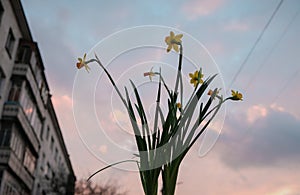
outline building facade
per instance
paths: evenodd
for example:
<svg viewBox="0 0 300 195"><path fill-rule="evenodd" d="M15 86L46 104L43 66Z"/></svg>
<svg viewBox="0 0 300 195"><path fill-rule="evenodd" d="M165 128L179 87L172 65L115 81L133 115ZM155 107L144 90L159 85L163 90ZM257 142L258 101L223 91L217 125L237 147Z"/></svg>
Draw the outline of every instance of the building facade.
<svg viewBox="0 0 300 195"><path fill-rule="evenodd" d="M56 116L44 71L44 67L37 43L33 40L20 0L0 0L0 194L14 195L21 194L74 194L75 177L66 147L61 132Z"/></svg>

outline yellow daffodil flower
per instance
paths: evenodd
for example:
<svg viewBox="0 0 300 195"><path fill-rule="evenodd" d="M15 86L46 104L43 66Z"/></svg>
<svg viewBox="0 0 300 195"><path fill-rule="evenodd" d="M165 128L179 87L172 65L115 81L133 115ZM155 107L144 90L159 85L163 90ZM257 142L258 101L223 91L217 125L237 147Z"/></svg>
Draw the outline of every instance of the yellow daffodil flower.
<svg viewBox="0 0 300 195"><path fill-rule="evenodd" d="M231 90L232 94L232 96L233 97L229 98L236 101L243 100L243 95L237 91Z"/></svg>
<svg viewBox="0 0 300 195"><path fill-rule="evenodd" d="M76 65L78 69L82 69L80 68L85 67L86 71L89 72L90 68L87 64L88 64L86 61L86 54L85 52L83 59L82 58L78 58L78 61Z"/></svg>
<svg viewBox="0 0 300 195"><path fill-rule="evenodd" d="M178 109L181 109L182 107L181 103L177 103L176 105Z"/></svg>
<svg viewBox="0 0 300 195"><path fill-rule="evenodd" d="M171 51L172 47L176 52L179 52L179 48L178 45L181 45L181 41L182 43L181 39L183 36L183 34L181 34L175 35L173 31L171 31L170 34L170 36L167 36L165 39L166 44L168 45L167 52Z"/></svg>
<svg viewBox="0 0 300 195"><path fill-rule="evenodd" d="M204 75L203 75L201 72L199 76L199 71L195 71L194 74L192 73L189 74L190 79L191 77L190 83L195 85L193 86L196 87L197 85L197 84L201 83L199 84L203 83L203 80L202 79Z"/></svg>

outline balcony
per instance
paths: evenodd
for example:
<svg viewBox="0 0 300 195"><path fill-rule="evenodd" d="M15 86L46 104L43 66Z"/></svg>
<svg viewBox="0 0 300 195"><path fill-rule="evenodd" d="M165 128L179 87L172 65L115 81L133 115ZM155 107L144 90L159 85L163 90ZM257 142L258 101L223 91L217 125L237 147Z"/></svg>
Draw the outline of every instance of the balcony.
<svg viewBox="0 0 300 195"><path fill-rule="evenodd" d="M9 118L17 118L20 123L22 127L22 128L27 136L35 151L36 152L38 152L40 146L37 135L36 134L34 130L30 124L21 106L17 103L11 103L9 102L5 104L3 108L2 118L4 119Z"/></svg>
<svg viewBox="0 0 300 195"><path fill-rule="evenodd" d="M19 63L20 64L15 64L13 70L13 75L17 76L21 76L25 77L28 82L36 100L38 108L41 112L43 116L44 108L43 110L44 106L39 89L36 82L35 77L32 72L29 64Z"/></svg>
<svg viewBox="0 0 300 195"><path fill-rule="evenodd" d="M11 149L7 148L0 148L0 163L3 164L7 164L13 171L26 185L30 190L32 190L34 179L34 177L29 173L18 159L14 152Z"/></svg>

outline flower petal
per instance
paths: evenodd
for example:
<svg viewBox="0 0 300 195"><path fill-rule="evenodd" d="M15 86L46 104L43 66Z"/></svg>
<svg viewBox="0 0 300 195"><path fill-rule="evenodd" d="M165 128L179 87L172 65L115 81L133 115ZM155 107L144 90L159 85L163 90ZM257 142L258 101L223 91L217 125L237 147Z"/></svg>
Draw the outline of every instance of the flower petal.
<svg viewBox="0 0 300 195"><path fill-rule="evenodd" d="M231 90L232 94L233 97L235 93L235 91L233 90Z"/></svg>
<svg viewBox="0 0 300 195"><path fill-rule="evenodd" d="M174 39L174 37L175 35L173 31L170 31L170 38L173 39Z"/></svg>
<svg viewBox="0 0 300 195"><path fill-rule="evenodd" d="M194 78L198 79L198 71L195 71L194 74Z"/></svg>
<svg viewBox="0 0 300 195"><path fill-rule="evenodd" d="M84 64L86 70L89 74L90 67L86 64Z"/></svg>
<svg viewBox="0 0 300 195"><path fill-rule="evenodd" d="M173 44L173 47L176 52L179 52L179 48L177 44Z"/></svg>
<svg viewBox="0 0 300 195"><path fill-rule="evenodd" d="M171 44L171 40L169 36L165 38L166 45L167 43L168 45Z"/></svg>
<svg viewBox="0 0 300 195"><path fill-rule="evenodd" d="M182 42L181 39L183 36L183 34L179 34L175 36L174 39L176 42L181 43Z"/></svg>
<svg viewBox="0 0 300 195"><path fill-rule="evenodd" d="M83 67L82 63L78 62L76 65L78 69L81 69Z"/></svg>
<svg viewBox="0 0 300 195"><path fill-rule="evenodd" d="M172 50L172 45L170 45L172 44L168 45L167 52L170 52L171 48Z"/></svg>

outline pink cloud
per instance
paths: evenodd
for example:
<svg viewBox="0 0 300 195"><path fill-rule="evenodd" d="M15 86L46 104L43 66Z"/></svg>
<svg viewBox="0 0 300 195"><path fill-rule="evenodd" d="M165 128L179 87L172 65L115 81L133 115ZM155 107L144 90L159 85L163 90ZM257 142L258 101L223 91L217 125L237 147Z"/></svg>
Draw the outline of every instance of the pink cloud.
<svg viewBox="0 0 300 195"><path fill-rule="evenodd" d="M53 105L58 108L59 107L64 106L69 108L70 110L72 106L72 99L67 95L63 95L61 96L53 96L52 99Z"/></svg>
<svg viewBox="0 0 300 195"><path fill-rule="evenodd" d="M253 123L258 119L264 117L266 117L268 112L266 108L264 106L260 105L255 105L251 107L250 107L247 112L247 120L249 123Z"/></svg>
<svg viewBox="0 0 300 195"><path fill-rule="evenodd" d="M250 124L256 122L258 119L266 117L269 113L270 112L274 112L274 111L282 113L286 113L291 115L297 118L297 115L293 114L295 113L290 112L282 106L279 105L275 103L271 103L273 104L265 106L263 105L254 105L248 108L247 111L247 120Z"/></svg>
<svg viewBox="0 0 300 195"><path fill-rule="evenodd" d="M108 149L107 145L101 145L99 148L100 153L102 154L106 154Z"/></svg>
<svg viewBox="0 0 300 195"><path fill-rule="evenodd" d="M68 95L55 95L57 96L52 96L52 100L56 113L58 117L59 123L62 130L63 135L68 135L63 137L67 140L69 136L73 137L75 128L73 121L72 100Z"/></svg>
<svg viewBox="0 0 300 195"><path fill-rule="evenodd" d="M204 16L212 14L215 11L222 5L224 1L222 0L205 0L201 1L197 0L193 0L188 2L187 2L183 5L182 10L182 12L186 15L188 19L192 20L197 18L200 16Z"/></svg>
<svg viewBox="0 0 300 195"><path fill-rule="evenodd" d="M213 151L203 158L198 158L194 151L189 153L183 163L178 180L181 184L177 188L177 194L222 194L226 195L233 194L245 195L260 194L268 194L272 195L283 194L291 194L299 192L299 186L297 185L297 181L300 177L298 173L292 174L296 167L292 167L288 170L283 167L254 168L244 169L232 169L222 163L218 157L219 149L226 146L217 144Z"/></svg>

